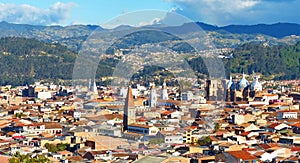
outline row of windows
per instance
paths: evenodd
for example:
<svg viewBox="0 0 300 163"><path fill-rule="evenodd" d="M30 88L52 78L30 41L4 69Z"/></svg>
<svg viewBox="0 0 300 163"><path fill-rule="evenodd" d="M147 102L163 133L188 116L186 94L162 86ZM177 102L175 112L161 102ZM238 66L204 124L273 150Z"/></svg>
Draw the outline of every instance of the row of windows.
<svg viewBox="0 0 300 163"><path fill-rule="evenodd" d="M297 115L286 115L284 116L282 117L284 118L297 118Z"/></svg>
<svg viewBox="0 0 300 163"><path fill-rule="evenodd" d="M108 130L98 129L98 133L102 133L113 134L115 132L112 130Z"/></svg>
<svg viewBox="0 0 300 163"><path fill-rule="evenodd" d="M182 141L182 138L177 139L177 138L173 141ZM170 141L170 142L174 140L172 139L165 139L166 142Z"/></svg>
<svg viewBox="0 0 300 163"><path fill-rule="evenodd" d="M129 133L130 132L143 133L145 134L148 133L148 130L146 129L147 130L143 129L145 130L142 129L130 128L128 128Z"/></svg>

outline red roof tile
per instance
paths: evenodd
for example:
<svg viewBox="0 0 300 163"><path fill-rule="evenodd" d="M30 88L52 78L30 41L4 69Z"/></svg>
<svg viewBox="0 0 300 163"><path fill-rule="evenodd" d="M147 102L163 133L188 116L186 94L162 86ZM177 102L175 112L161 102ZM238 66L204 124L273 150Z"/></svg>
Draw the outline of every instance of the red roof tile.
<svg viewBox="0 0 300 163"><path fill-rule="evenodd" d="M228 151L229 154L238 159L245 160L243 161L252 160L257 160L257 157L256 157L245 151Z"/></svg>
<svg viewBox="0 0 300 163"><path fill-rule="evenodd" d="M277 126L281 124L278 123L272 123L272 124L268 126L268 128L272 128L273 129Z"/></svg>
<svg viewBox="0 0 300 163"><path fill-rule="evenodd" d="M12 158L10 156L2 155L0 155L0 162L3 163L9 163L9 159Z"/></svg>
<svg viewBox="0 0 300 163"><path fill-rule="evenodd" d="M239 135L241 136L247 136L251 133L249 132L244 132Z"/></svg>

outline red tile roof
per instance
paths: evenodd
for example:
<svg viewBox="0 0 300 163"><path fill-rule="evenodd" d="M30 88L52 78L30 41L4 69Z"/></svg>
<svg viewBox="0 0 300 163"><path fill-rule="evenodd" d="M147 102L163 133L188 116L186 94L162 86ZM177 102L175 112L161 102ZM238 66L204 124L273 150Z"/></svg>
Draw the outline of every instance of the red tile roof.
<svg viewBox="0 0 300 163"><path fill-rule="evenodd" d="M293 124L292 126L300 128L300 123L295 123L297 124Z"/></svg>
<svg viewBox="0 0 300 163"><path fill-rule="evenodd" d="M45 123L40 123L44 125L45 125L45 129L53 129L56 128L54 129L58 128L62 129L62 125L60 123L54 122L47 122Z"/></svg>
<svg viewBox="0 0 300 163"><path fill-rule="evenodd" d="M272 123L272 124L268 126L268 128L272 128L273 129L277 126L281 124L278 123Z"/></svg>
<svg viewBox="0 0 300 163"><path fill-rule="evenodd" d="M151 128L152 126L145 125L139 124L133 124L135 123L129 125L129 126L143 128Z"/></svg>
<svg viewBox="0 0 300 163"><path fill-rule="evenodd" d="M300 152L300 147L293 147L292 146L291 151L295 151Z"/></svg>
<svg viewBox="0 0 300 163"><path fill-rule="evenodd" d="M273 147L277 147L279 146L275 143L270 143L266 144L259 144L259 146L265 150Z"/></svg>
<svg viewBox="0 0 300 163"><path fill-rule="evenodd" d="M144 117L140 117L139 119L138 117L138 122L147 122L147 119Z"/></svg>
<svg viewBox="0 0 300 163"><path fill-rule="evenodd" d="M10 156L2 155L0 155L0 162L3 163L9 163L9 159L12 158Z"/></svg>
<svg viewBox="0 0 300 163"><path fill-rule="evenodd" d="M238 159L240 159L244 161L251 160L257 160L257 157L256 157L245 151L228 151L229 154Z"/></svg>
<svg viewBox="0 0 300 163"><path fill-rule="evenodd" d="M239 135L241 136L247 136L251 133L249 132L244 132Z"/></svg>
<svg viewBox="0 0 300 163"><path fill-rule="evenodd" d="M161 114L164 115L168 115L172 113L171 111L162 111Z"/></svg>

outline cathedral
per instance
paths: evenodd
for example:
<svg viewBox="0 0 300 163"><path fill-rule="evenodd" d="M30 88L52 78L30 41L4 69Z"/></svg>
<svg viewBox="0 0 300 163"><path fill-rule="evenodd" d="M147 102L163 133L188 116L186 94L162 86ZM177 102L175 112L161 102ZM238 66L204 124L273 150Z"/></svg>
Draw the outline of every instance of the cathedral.
<svg viewBox="0 0 300 163"><path fill-rule="evenodd" d="M242 77L239 81L231 79L233 78L231 76L230 79L227 83L226 88L226 101L232 101L230 102L241 101L247 101L251 98L254 98L255 94L262 91L262 84L258 81L258 77L256 76L252 83L250 84L246 78L244 72L242 76Z"/></svg>
<svg viewBox="0 0 300 163"><path fill-rule="evenodd" d="M229 102L242 101L248 101L249 99L254 97L257 93L262 91L262 85L259 81L257 76L254 78L252 83L249 83L245 76L244 72L240 80L230 77L229 81L224 80L216 79L207 80L206 85L206 99L209 101L222 101L224 100Z"/></svg>

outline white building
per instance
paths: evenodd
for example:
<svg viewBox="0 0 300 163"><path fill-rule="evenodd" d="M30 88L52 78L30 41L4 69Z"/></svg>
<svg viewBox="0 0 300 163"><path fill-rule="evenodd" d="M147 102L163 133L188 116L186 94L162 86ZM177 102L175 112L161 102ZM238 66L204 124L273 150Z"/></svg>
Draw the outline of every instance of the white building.
<svg viewBox="0 0 300 163"><path fill-rule="evenodd" d="M232 116L232 123L235 124L239 125L244 123L245 122L244 115L239 114L235 114L233 115Z"/></svg>
<svg viewBox="0 0 300 163"><path fill-rule="evenodd" d="M49 99L52 97L51 92L45 91L40 91L39 93L38 91L37 98L44 100Z"/></svg>
<svg viewBox="0 0 300 163"><path fill-rule="evenodd" d="M168 100L168 96L166 84L164 81L163 86L161 92L161 100Z"/></svg>
<svg viewBox="0 0 300 163"><path fill-rule="evenodd" d="M164 142L168 144L182 144L183 142L183 135L180 133L173 134L169 133L168 133L166 134L165 134L164 138Z"/></svg>
<svg viewBox="0 0 300 163"><path fill-rule="evenodd" d="M79 111L76 111L76 109L73 113L73 118L76 119L80 119L81 118L81 114L83 114Z"/></svg>
<svg viewBox="0 0 300 163"><path fill-rule="evenodd" d="M150 126L137 124L131 124L129 125L128 126L128 132L132 132L145 135L156 135L159 130L158 128L154 126Z"/></svg>
<svg viewBox="0 0 300 163"><path fill-rule="evenodd" d="M297 111L279 111L277 115L277 119L297 119L298 118L298 114Z"/></svg>
<svg viewBox="0 0 300 163"><path fill-rule="evenodd" d="M155 87L155 84L153 83L150 90L149 105L151 107L156 107L157 101L157 95Z"/></svg>
<svg viewBox="0 0 300 163"><path fill-rule="evenodd" d="M258 81L258 77L256 77L255 80L251 85L251 90L256 91L262 91L262 84Z"/></svg>
<svg viewBox="0 0 300 163"><path fill-rule="evenodd" d="M181 95L181 99L182 101L186 101L193 100L194 99L194 95L193 95L192 91L186 91L188 92L183 92Z"/></svg>

